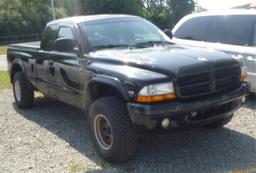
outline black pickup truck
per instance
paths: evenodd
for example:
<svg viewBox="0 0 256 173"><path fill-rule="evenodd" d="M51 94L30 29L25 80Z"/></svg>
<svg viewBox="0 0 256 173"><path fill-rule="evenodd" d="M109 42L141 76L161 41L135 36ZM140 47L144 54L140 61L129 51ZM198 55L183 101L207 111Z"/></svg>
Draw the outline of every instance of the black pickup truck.
<svg viewBox="0 0 256 173"><path fill-rule="evenodd" d="M83 110L87 113L93 143L99 155L109 162L120 162L131 158L136 151L137 137L136 132L141 129L166 131L194 127L215 127L222 126L230 121L234 112L244 103L244 97L248 91L248 86L246 80L246 71L241 63L227 55L220 52L205 49L180 47L171 43L167 35L151 23L140 17L125 15L96 15L65 18L48 23L42 35L42 43L36 42L9 45L8 51L8 65L16 103L19 108L28 108L33 105L34 91L39 91L50 97L77 107Z"/></svg>

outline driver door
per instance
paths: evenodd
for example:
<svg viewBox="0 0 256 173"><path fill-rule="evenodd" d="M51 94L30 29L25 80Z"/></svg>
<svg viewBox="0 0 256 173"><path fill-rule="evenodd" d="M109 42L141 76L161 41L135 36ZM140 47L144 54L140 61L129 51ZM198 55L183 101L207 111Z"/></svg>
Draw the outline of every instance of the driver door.
<svg viewBox="0 0 256 173"><path fill-rule="evenodd" d="M75 52L69 52L53 50L51 55L48 73L48 79L50 83L50 89L51 95L54 95L57 99L62 101L73 105L79 107L83 106L83 101L82 103L84 93L85 79L85 69L84 65L79 63L79 62L82 57L78 57ZM71 25L60 25L57 35L57 39L62 38L66 38L74 40L74 42L78 42L75 31Z"/></svg>

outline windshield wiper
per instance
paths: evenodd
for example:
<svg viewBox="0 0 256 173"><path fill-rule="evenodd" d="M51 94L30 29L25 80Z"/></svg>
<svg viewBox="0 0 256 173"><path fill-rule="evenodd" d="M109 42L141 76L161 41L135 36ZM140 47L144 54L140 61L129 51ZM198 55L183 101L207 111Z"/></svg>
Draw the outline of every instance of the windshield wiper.
<svg viewBox="0 0 256 173"><path fill-rule="evenodd" d="M172 42L164 41L148 41L144 42L138 43L134 45L132 45L137 47L142 46L146 46L150 45L148 46L159 44L174 44Z"/></svg>
<svg viewBox="0 0 256 173"><path fill-rule="evenodd" d="M92 47L93 50L103 49L112 48L117 48L126 47L130 47L133 45L123 44L109 44L107 45L101 45Z"/></svg>

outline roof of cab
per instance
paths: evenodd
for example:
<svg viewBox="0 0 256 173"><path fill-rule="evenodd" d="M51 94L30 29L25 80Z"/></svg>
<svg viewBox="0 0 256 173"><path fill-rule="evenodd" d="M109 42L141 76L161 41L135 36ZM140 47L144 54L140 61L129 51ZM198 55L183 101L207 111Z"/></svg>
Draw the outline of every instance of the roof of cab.
<svg viewBox="0 0 256 173"><path fill-rule="evenodd" d="M194 13L190 15L187 16L190 16L197 17L201 16L205 16L220 15L256 15L256 10L252 9L229 9L227 10L217 10L217 11L215 10L202 12L196 13Z"/></svg>
<svg viewBox="0 0 256 173"><path fill-rule="evenodd" d="M79 16L71 17L55 20L48 23L48 24L61 23L59 22L68 23L77 23L75 24L89 21L101 20L108 19L129 18L139 18L141 17L131 15L115 14L102 14L100 15L95 15Z"/></svg>

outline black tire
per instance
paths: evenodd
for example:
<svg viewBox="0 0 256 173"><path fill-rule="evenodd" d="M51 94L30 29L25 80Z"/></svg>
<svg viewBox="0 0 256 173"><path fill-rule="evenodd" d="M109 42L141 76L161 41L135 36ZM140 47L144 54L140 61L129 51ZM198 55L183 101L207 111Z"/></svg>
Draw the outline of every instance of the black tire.
<svg viewBox="0 0 256 173"><path fill-rule="evenodd" d="M16 105L20 108L23 109L31 107L33 105L34 97L34 91L28 81L24 76L22 72L18 72L14 74L13 81L13 92L15 100ZM15 89L17 86L15 85L19 85L19 89ZM19 90L20 91L19 96L17 92L17 90Z"/></svg>
<svg viewBox="0 0 256 173"><path fill-rule="evenodd" d="M92 141L99 155L105 160L111 163L116 163L123 162L129 160L133 157L136 152L137 142L136 131L129 117L127 109L124 102L120 99L113 97L104 97L106 98L101 98L93 102L90 108L89 115L89 120L90 132L92 139ZM110 126L110 131L112 138L112 144L108 145L108 149L104 148L102 142L100 142L99 137L97 138L96 130L95 129L97 125L97 121L99 116L103 116L108 122Z"/></svg>
<svg viewBox="0 0 256 173"><path fill-rule="evenodd" d="M204 126L204 127L209 128L218 128L222 127L227 124L232 120L233 116L233 114L225 118L220 120Z"/></svg>

